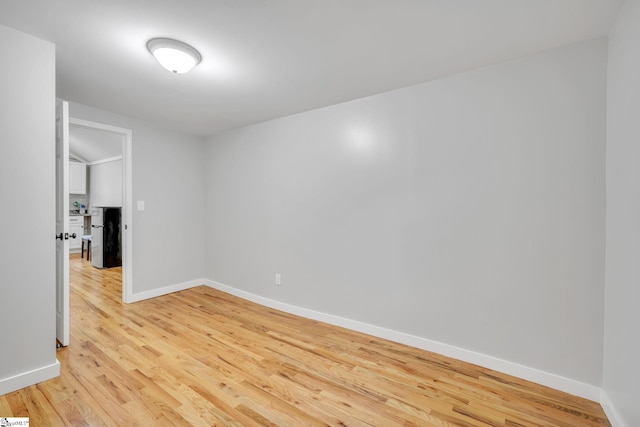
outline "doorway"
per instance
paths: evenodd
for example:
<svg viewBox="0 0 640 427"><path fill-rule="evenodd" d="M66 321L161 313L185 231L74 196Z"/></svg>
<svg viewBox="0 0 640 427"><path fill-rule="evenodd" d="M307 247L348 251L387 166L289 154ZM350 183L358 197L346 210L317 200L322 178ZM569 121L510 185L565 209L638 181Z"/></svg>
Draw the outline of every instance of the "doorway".
<svg viewBox="0 0 640 427"><path fill-rule="evenodd" d="M126 303L132 302L133 288L132 279L133 275L132 268L133 263L132 242L132 130L69 117L69 103L59 98L56 102L56 132L55 136L56 170L55 180L56 198L56 337L59 346L69 345L69 252L70 240L77 239L79 232L85 234L76 222L76 232L70 232L70 205L69 200L71 191L70 187L69 146L69 133L71 128L79 131L115 134L120 142L121 163L118 182L121 188L120 199L121 207L118 217L120 226L120 244L122 271L121 275L122 300ZM85 186L85 190L75 190L79 195L86 192L87 177L82 175L74 178L74 188ZM90 200L85 203L79 203L74 208L89 209L91 204ZM86 171L83 167L76 167L77 170ZM108 239L109 243L114 239Z"/></svg>
<svg viewBox="0 0 640 427"><path fill-rule="evenodd" d="M72 211L79 210L83 219L85 236L91 235L91 228L87 229L91 222L91 208L99 206L121 206L122 278L122 300L126 303L131 302L132 290L132 235L131 231L132 217L132 166L131 159L132 131L127 129L70 117L69 122L69 158L86 165L87 177L87 185L85 194L71 194L69 206ZM88 242L84 241L84 250L88 251ZM85 251L85 257L89 256Z"/></svg>

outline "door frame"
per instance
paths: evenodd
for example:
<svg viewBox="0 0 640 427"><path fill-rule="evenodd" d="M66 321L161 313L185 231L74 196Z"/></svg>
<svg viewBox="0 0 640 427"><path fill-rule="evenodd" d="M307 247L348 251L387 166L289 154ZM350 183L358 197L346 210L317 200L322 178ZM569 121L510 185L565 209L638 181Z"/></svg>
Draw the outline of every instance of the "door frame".
<svg viewBox="0 0 640 427"><path fill-rule="evenodd" d="M132 132L130 129L122 128L91 121L69 117L69 126L109 132L119 134L123 136L122 151L123 173L122 182L123 187L122 192L123 196L122 205L123 240L122 255L122 300L126 303L133 303L133 238L132 219L133 215L132 182Z"/></svg>

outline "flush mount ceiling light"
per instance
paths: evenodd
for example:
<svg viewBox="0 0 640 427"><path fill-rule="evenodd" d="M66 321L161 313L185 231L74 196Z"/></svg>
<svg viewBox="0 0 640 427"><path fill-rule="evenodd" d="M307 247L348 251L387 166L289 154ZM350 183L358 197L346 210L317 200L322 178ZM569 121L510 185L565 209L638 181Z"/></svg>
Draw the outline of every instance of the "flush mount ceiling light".
<svg viewBox="0 0 640 427"><path fill-rule="evenodd" d="M189 71L201 61L201 55L196 49L184 43L177 40L166 38L155 38L148 41L147 46L149 51L164 68L174 73L185 73Z"/></svg>

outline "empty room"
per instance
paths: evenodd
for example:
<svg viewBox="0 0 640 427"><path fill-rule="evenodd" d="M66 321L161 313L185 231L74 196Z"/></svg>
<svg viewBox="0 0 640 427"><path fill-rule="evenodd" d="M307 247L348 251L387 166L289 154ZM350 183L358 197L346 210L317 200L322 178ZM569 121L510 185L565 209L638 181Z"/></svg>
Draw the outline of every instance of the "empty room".
<svg viewBox="0 0 640 427"><path fill-rule="evenodd" d="M0 281L0 425L112 425L585 426L640 426L640 309L640 167L640 0L316 0L143 2L67 0L0 1L0 171L3 206Z"/></svg>

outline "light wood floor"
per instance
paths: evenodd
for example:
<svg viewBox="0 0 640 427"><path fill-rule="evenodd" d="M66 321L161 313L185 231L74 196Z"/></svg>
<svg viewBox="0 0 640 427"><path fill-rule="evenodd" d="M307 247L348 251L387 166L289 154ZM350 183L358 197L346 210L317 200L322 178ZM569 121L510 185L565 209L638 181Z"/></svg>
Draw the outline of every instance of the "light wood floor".
<svg viewBox="0 0 640 427"><path fill-rule="evenodd" d="M120 269L96 270L78 256L71 256L71 346L57 351L62 370L61 377L0 397L0 416L29 416L31 427L72 425L117 426L307 425L364 426L418 425L423 426L606 426L610 425L598 404L502 374L424 351L272 310L203 286L130 305L121 304Z"/></svg>

